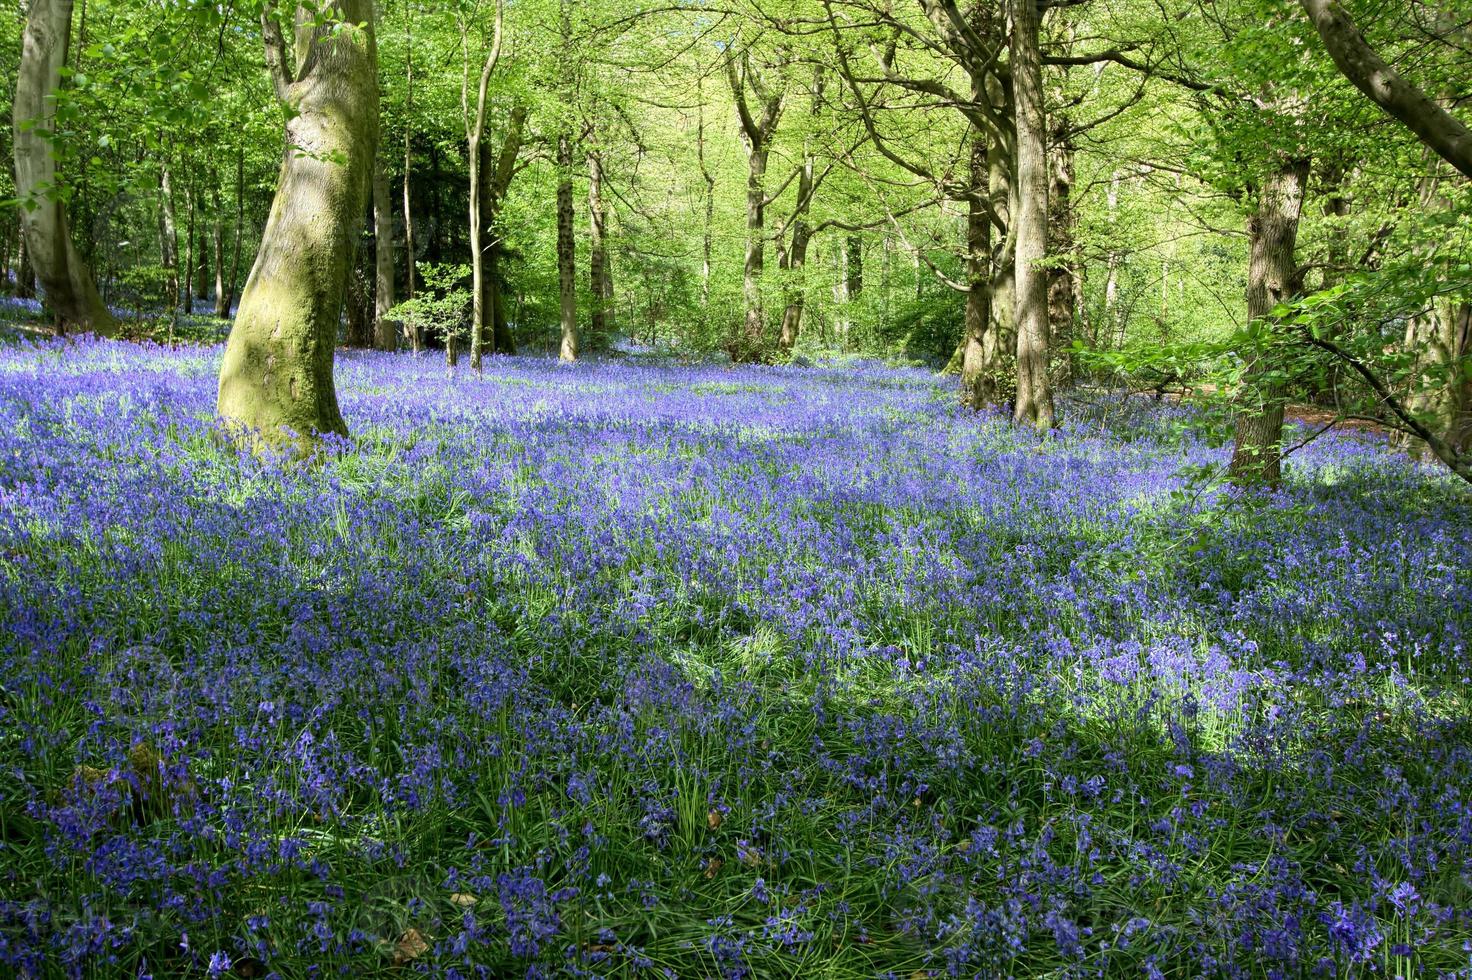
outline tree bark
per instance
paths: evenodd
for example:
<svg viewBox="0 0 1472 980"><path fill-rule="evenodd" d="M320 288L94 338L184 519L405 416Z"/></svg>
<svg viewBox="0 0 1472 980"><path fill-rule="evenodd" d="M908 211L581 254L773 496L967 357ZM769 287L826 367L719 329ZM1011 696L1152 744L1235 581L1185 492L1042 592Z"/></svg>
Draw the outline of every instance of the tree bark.
<svg viewBox="0 0 1472 980"><path fill-rule="evenodd" d="M1036 0L1012 0L1011 65L1016 115L1016 175L1018 208L1015 213L1015 321L1017 333L1018 377L1014 421L1045 431L1054 426L1055 411L1049 375L1050 335L1048 316L1048 272L1038 265L1047 255L1048 174L1044 104L1039 43L1040 26Z"/></svg>
<svg viewBox="0 0 1472 980"><path fill-rule="evenodd" d="M571 135L564 133L558 137L557 158L559 173L556 195L557 252L559 287L561 338L559 357L564 362L576 361L579 353L579 339L576 320L575 251L572 175L573 153Z"/></svg>
<svg viewBox="0 0 1472 980"><path fill-rule="evenodd" d="M1305 159L1287 159L1267 178L1259 193L1256 209L1248 220L1249 264L1246 298L1249 320L1265 320L1276 305L1294 297L1299 289L1294 252L1310 162ZM1281 476L1281 444L1285 397L1280 385L1263 381L1273 367L1267 354L1259 352L1250 357L1244 377L1245 388L1238 401L1235 444L1230 467L1231 477L1240 484L1277 484Z"/></svg>
<svg viewBox="0 0 1472 980"><path fill-rule="evenodd" d="M493 159L488 144L482 142L480 150L482 157L479 173L481 183L482 223L485 237L484 244L485 267L482 282L482 308L489 319L493 348L496 353L513 354L516 348L509 326L502 289L501 263L504 251L500 221L501 207L516 172L516 165L524 137L524 127L528 112L525 106L517 105L512 111L507 124L507 130L498 155Z"/></svg>
<svg viewBox="0 0 1472 980"><path fill-rule="evenodd" d="M989 148L984 134L973 132L971 139L970 180L967 219L967 292L965 297L964 334L961 362L960 392L962 405L973 410L979 410L998 403L997 366L995 356L999 346L994 336L988 338L992 328L992 219L981 199L989 190Z"/></svg>
<svg viewBox="0 0 1472 980"><path fill-rule="evenodd" d="M489 81L499 61L503 38L504 8L503 0L497 0L495 7L493 40L479 75L474 112L470 110L468 94L470 69L468 44L464 51L465 62L462 86L462 111L467 141L469 215L468 230L472 277L472 297L470 349L472 370L482 371L483 348L487 339L487 316L493 317L485 303L485 247L482 242L485 219L483 213L483 193L485 186L481 171L484 164L482 145L485 129ZM462 32L468 36L469 25L461 23Z"/></svg>
<svg viewBox="0 0 1472 980"><path fill-rule="evenodd" d="M159 183L160 202L159 221L160 247L160 263L168 272L168 286L169 292L168 309L172 313L180 309L180 282L177 225L170 167L166 162L160 170Z"/></svg>
<svg viewBox="0 0 1472 980"><path fill-rule="evenodd" d="M115 335L119 325L98 294L92 274L73 244L62 195L56 193L62 185L51 141L62 69L66 64L73 8L72 0L32 0L27 16L13 101L13 141L17 195L29 259L46 294L46 301L62 325L103 335Z"/></svg>
<svg viewBox="0 0 1472 980"><path fill-rule="evenodd" d="M221 372L218 406L221 417L265 444L293 443L304 451L319 433L347 434L333 382L333 354L347 272L366 205L378 134L378 88L372 0L334 0L323 6L333 22L316 28L309 10L299 10L295 60L290 63L274 7L268 5L262 17L268 60L278 96L289 110L283 159L274 202L228 343Z"/></svg>
<svg viewBox="0 0 1472 980"><path fill-rule="evenodd" d="M726 61L728 79L738 111L741 136L748 158L745 253L743 267L743 291L744 321L741 335L730 352L736 361L758 360L765 356L766 339L762 289L766 237L765 224L766 193L765 180L770 151L770 143L781 115L783 100L783 91L769 89L758 71L743 57L738 71L737 59L733 56ZM745 90L750 85L760 104L760 114L752 115Z"/></svg>
<svg viewBox="0 0 1472 980"><path fill-rule="evenodd" d="M1048 246L1050 254L1065 257L1064 263L1050 270L1048 276L1048 308L1052 350L1060 352L1058 380L1064 387L1072 386L1074 378L1074 356L1071 348L1075 337L1077 314L1077 287L1081 272L1075 252L1076 213L1072 201L1075 147L1068 133L1069 119L1060 113L1051 126L1052 151L1049 158L1049 185Z"/></svg>
<svg viewBox="0 0 1472 980"><path fill-rule="evenodd" d="M217 179L212 182L211 197L211 205L213 213L213 237L214 304L213 315L217 318L224 318L228 312L228 298L226 292L225 265L225 220Z"/></svg>
<svg viewBox="0 0 1472 980"><path fill-rule="evenodd" d="M1317 31L1335 65L1350 82L1388 114L1410 129L1422 142L1467 177L1472 178L1472 130L1401 76L1371 48L1341 5L1333 0L1300 0L1301 5Z"/></svg>
<svg viewBox="0 0 1472 980"><path fill-rule="evenodd" d="M244 147L237 149L236 170L236 211L231 264L226 296L223 306L225 312L221 315L227 315L234 304L237 293L243 234L245 205L244 162Z"/></svg>
<svg viewBox="0 0 1472 980"><path fill-rule="evenodd" d="M392 200L381 153L376 155L372 182L374 230L375 279L374 298L374 342L377 349L391 352L397 349L399 324L389 318L389 312L395 304L395 298Z"/></svg>
<svg viewBox="0 0 1472 980"><path fill-rule="evenodd" d="M24 299L35 298L35 272L29 256L29 251L27 246L24 220L22 218L19 222L18 244L16 266L17 270L16 297Z"/></svg>

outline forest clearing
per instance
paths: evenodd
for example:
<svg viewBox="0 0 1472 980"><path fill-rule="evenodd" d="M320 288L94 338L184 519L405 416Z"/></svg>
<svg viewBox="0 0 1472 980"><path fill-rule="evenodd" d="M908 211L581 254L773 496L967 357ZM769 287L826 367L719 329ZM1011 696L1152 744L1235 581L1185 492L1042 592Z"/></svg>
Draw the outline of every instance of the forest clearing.
<svg viewBox="0 0 1472 980"><path fill-rule="evenodd" d="M0 24L11 125L0 182L0 975L22 978L579 977L1472 977L1472 71L1472 6L1290 0L450 0L22 1Z"/></svg>

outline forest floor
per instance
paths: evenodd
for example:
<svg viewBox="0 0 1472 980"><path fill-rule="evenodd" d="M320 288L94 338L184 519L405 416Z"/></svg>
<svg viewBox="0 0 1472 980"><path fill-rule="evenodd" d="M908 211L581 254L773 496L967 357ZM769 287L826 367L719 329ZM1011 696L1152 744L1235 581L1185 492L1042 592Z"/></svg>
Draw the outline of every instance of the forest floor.
<svg viewBox="0 0 1472 980"><path fill-rule="evenodd" d="M1281 493L1252 498L1203 480L1226 457L1220 436L1183 406L1074 399L1049 440L958 410L946 380L877 366L731 369L494 359L484 377L447 377L438 360L362 352L339 355L339 396L354 436L304 467L236 455L211 421L220 348L45 343L0 346L0 974L138 976L393 975L772 976L1452 974L1472 967L1471 527L1466 489L1364 436L1329 434L1294 455Z"/></svg>

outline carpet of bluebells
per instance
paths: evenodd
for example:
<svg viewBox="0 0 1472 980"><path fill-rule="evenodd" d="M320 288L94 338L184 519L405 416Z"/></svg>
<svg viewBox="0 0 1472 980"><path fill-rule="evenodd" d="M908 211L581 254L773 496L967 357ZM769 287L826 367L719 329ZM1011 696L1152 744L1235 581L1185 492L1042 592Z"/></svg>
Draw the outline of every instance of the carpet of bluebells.
<svg viewBox="0 0 1472 980"><path fill-rule="evenodd" d="M0 975L26 977L433 977L1472 976L1472 501L1463 487L1364 436L1323 437L1294 454L1283 492L1249 499L1202 478L1226 453L1183 409L1111 397L1073 396L1066 425L1049 440L955 408L950 381L883 367L747 368L494 359L484 376L447 377L437 359L367 353L339 355L339 393L355 438L300 466L237 454L211 421L220 350L99 343L10 343L0 361Z"/></svg>

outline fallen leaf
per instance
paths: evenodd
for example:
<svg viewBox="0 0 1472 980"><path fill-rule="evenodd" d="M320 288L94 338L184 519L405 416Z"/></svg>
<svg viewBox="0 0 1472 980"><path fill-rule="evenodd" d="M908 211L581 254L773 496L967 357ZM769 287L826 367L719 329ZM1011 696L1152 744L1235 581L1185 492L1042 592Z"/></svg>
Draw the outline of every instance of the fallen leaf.
<svg viewBox="0 0 1472 980"><path fill-rule="evenodd" d="M725 862L720 858L711 858L707 864L704 873L704 877L708 879L713 879L723 866Z"/></svg>
<svg viewBox="0 0 1472 980"><path fill-rule="evenodd" d="M391 959L394 966L403 966L418 958L430 949L429 943L424 935L416 928L411 928L402 934L395 946Z"/></svg>
<svg viewBox="0 0 1472 980"><path fill-rule="evenodd" d="M723 821L723 817L718 810L713 809L708 812L707 819L707 824L710 830L714 830L720 827Z"/></svg>
<svg viewBox="0 0 1472 980"><path fill-rule="evenodd" d="M449 901L458 907L467 908L476 905L478 901L478 897L473 894L467 893L454 893L449 896Z"/></svg>

